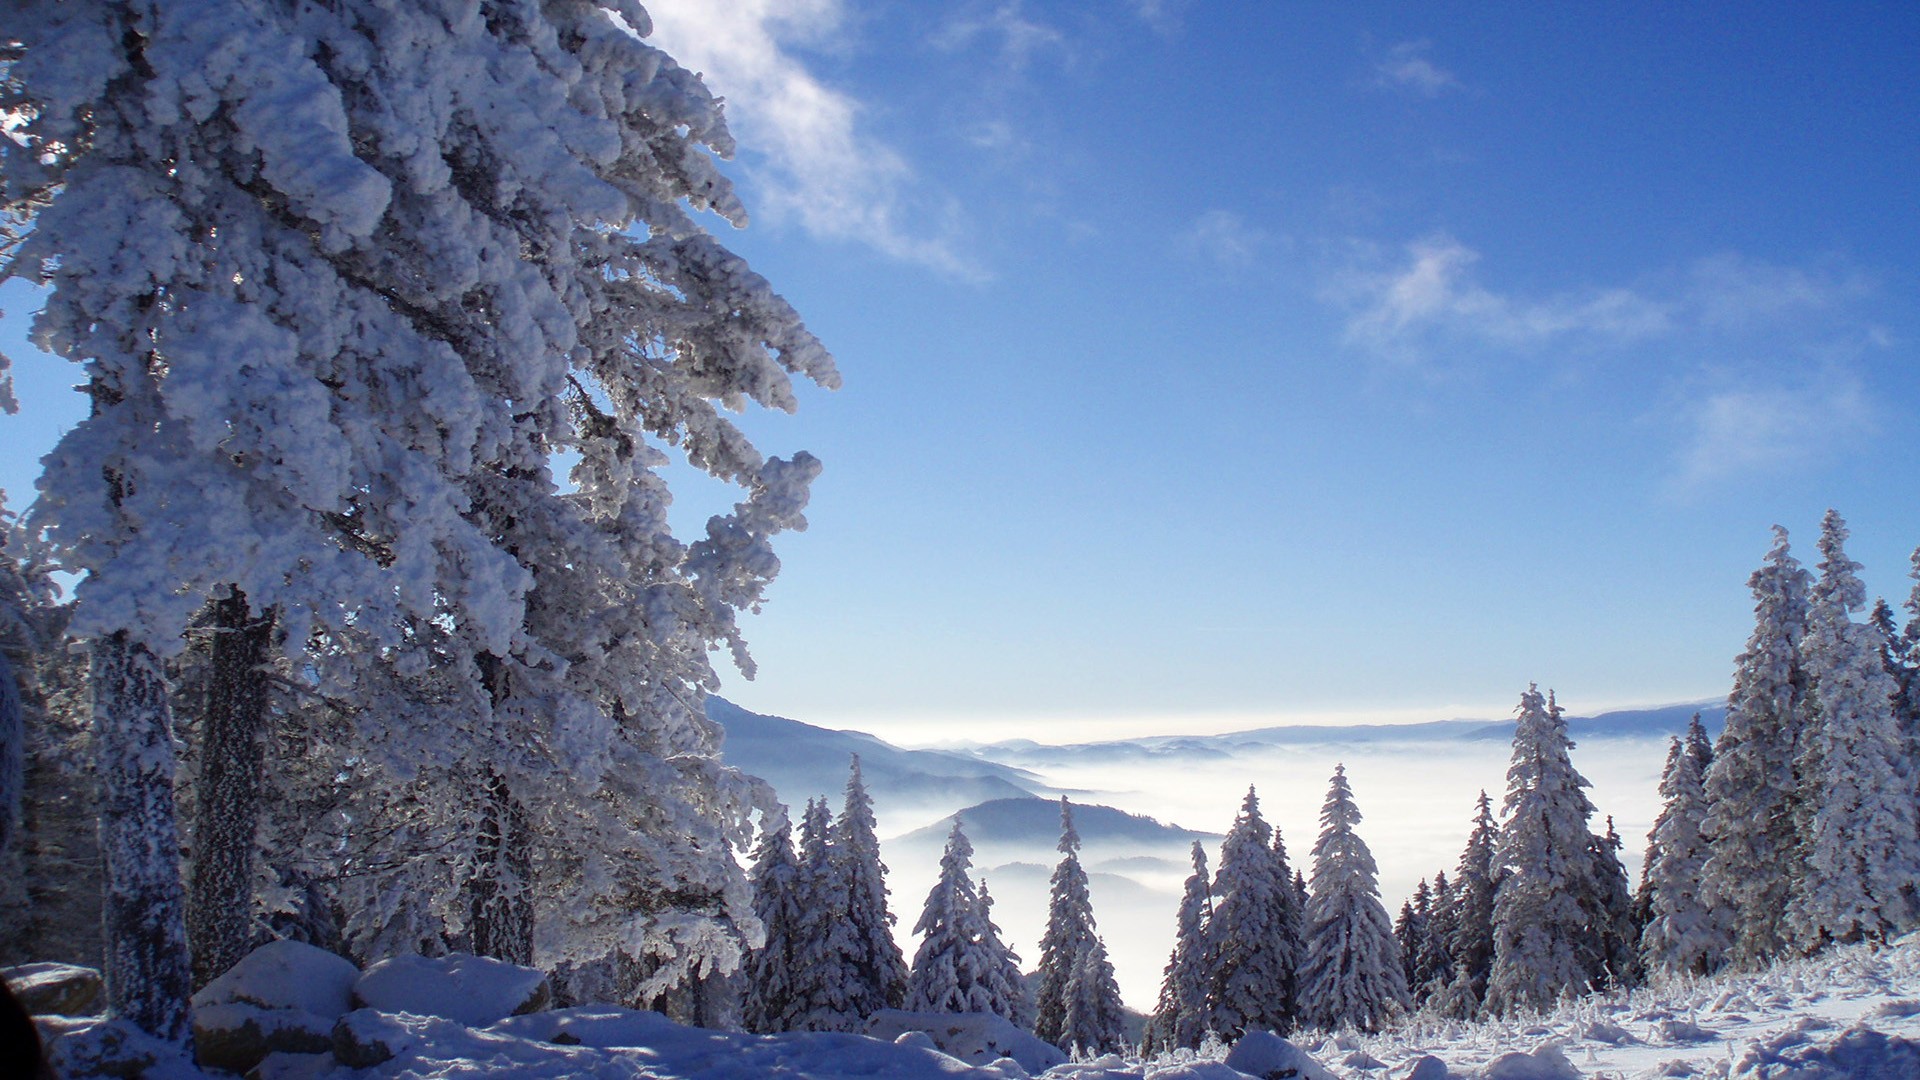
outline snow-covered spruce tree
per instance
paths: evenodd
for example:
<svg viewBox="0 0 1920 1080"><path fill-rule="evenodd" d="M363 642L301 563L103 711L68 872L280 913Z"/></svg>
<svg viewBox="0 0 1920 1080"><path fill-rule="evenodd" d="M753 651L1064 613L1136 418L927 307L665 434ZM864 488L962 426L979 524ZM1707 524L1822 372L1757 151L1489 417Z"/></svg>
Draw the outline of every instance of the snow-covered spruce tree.
<svg viewBox="0 0 1920 1080"><path fill-rule="evenodd" d="M499 769L543 835L567 835L541 887L557 893L605 880L603 894L560 913L544 938L573 960L624 947L667 958L663 979L728 950L746 894L723 849L746 834L737 780L709 766L718 737L698 714L711 642L740 646L733 611L754 602L775 566L766 539L797 523L814 462L763 460L714 403L793 407L789 372L831 384L832 364L783 302L692 222L690 208L745 220L708 153L731 150L717 103L693 76L638 38L648 23L637 3L503 4L446 11L365 1L281 10L225 0L9 4L0 16L22 123L4 150L5 210L33 226L6 266L52 287L35 332L53 352L86 364L94 411L52 454L36 518L84 580L76 628L101 643L106 694L144 685L116 676L172 649L191 610L229 586L280 613L295 644L315 621L376 632L384 657L406 649L396 627L429 618L508 670L507 696L491 703L468 757ZM141 711L109 701L99 751L107 794L165 815L167 726L144 692ZM691 548L666 528L661 443L747 494ZM110 872L143 890L141 926L179 922L168 822L135 819ZM112 995L120 1012L141 1013L126 997L179 998L129 969ZM646 790L646 812L600 787L616 771ZM560 495L549 462L576 451L575 495ZM170 1014L140 1020L163 1035L180 1026Z"/></svg>
<svg viewBox="0 0 1920 1080"><path fill-rule="evenodd" d="M858 755L852 757L843 810L835 825L833 853L848 895L847 924L854 950L855 982L847 988L851 1007L864 1019L880 1009L900 1007L906 995L908 968L891 929L896 919L887 907L886 867L881 860L871 797L864 787Z"/></svg>
<svg viewBox="0 0 1920 1080"><path fill-rule="evenodd" d="M1297 929L1302 920L1294 887L1272 843L1274 832L1260 814L1257 793L1250 787L1241 809L1222 844L1220 860L1213 885L1214 907L1208 930L1213 949L1206 1030L1231 1043L1250 1031L1267 1030L1283 1035L1291 1032L1298 1016L1298 973L1303 945Z"/></svg>
<svg viewBox="0 0 1920 1080"><path fill-rule="evenodd" d="M1068 1016L1070 986L1084 954L1091 950L1097 935L1086 874L1077 857L1081 841L1073 824L1070 801L1061 796L1061 835L1056 848L1063 854L1051 878L1048 918L1041 940L1034 996L1034 1033L1043 1040L1070 1051Z"/></svg>
<svg viewBox="0 0 1920 1080"><path fill-rule="evenodd" d="M1175 944L1165 968L1157 1004L1148 1028L1143 1053L1150 1055L1178 1048L1197 1049L1206 1034L1206 1009L1213 947L1208 932L1212 912L1211 883L1203 844L1195 840L1191 853L1193 870L1186 882L1177 917Z"/></svg>
<svg viewBox="0 0 1920 1080"><path fill-rule="evenodd" d="M1452 884L1443 871L1435 874L1427 930L1413 966L1418 981L1408 988L1417 1007L1443 991L1452 978L1454 967L1453 945L1458 917L1458 902Z"/></svg>
<svg viewBox="0 0 1920 1080"><path fill-rule="evenodd" d="M849 904L847 888L831 846L832 816L823 801L809 801L801 822L798 847L797 904L803 916L795 935L792 1004L776 1029L794 1031L852 1031L861 1028L864 1017L855 1009L851 994L858 972L854 959L856 946L846 914Z"/></svg>
<svg viewBox="0 0 1920 1080"><path fill-rule="evenodd" d="M1790 941L1807 953L1834 942L1884 940L1915 925L1908 892L1920 872L1920 849L1907 742L1893 711L1897 685L1884 669L1873 628L1852 621L1851 613L1865 608L1865 591L1843 546L1849 532L1839 515L1830 509L1822 522L1820 577L1811 591L1803 658L1810 685L1810 725L1796 766L1801 785L1798 800L1808 824L1798 852L1804 875L1790 898L1784 922Z"/></svg>
<svg viewBox="0 0 1920 1080"><path fill-rule="evenodd" d="M1672 740L1659 788L1664 803L1648 839L1645 880L1648 886L1650 917L1640 942L1645 965L1650 972L1704 974L1716 969L1727 945L1728 933L1720 915L1707 906L1701 894L1701 878L1706 859L1706 843L1700 832L1706 813L1706 797L1698 759L1679 738Z"/></svg>
<svg viewBox="0 0 1920 1080"><path fill-rule="evenodd" d="M800 869L792 846L792 827L783 807L762 818L760 835L752 854L748 877L753 889L753 910L763 930L763 942L748 955L742 1010L742 1022L748 1031L765 1034L782 1031L790 1018L796 994L796 961L808 915L802 906L799 883Z"/></svg>
<svg viewBox="0 0 1920 1080"><path fill-rule="evenodd" d="M1591 968L1595 986L1612 988L1637 985L1644 979L1644 968L1639 957L1639 943L1643 928L1636 918L1627 874L1618 854L1624 845L1609 815L1606 819L1606 832L1589 836L1589 849L1592 866L1591 891L1586 902L1591 926L1597 931Z"/></svg>
<svg viewBox="0 0 1920 1080"><path fill-rule="evenodd" d="M1737 660L1724 726L1704 781L1708 811L1702 830L1709 848L1702 874L1702 898L1709 909L1723 914L1733 931L1725 959L1734 967L1752 970L1780 954L1786 937L1782 922L1791 894L1797 854L1795 757L1805 730L1807 679L1799 653L1807 625L1809 575L1791 555L1786 530L1775 525L1773 544L1762 567L1751 575L1747 583L1755 599L1755 629Z"/></svg>
<svg viewBox="0 0 1920 1080"><path fill-rule="evenodd" d="M1410 989L1422 984L1416 966L1422 946L1431 933L1432 894L1429 882L1423 878L1418 883L1414 895L1405 901L1393 925L1393 933L1401 953L1405 980Z"/></svg>
<svg viewBox="0 0 1920 1080"><path fill-rule="evenodd" d="M968 873L973 849L956 817L942 855L939 874L912 932L922 937L910 968L904 1008L911 1011L962 1013L976 1011L973 1000L987 977L988 958L980 951L979 898Z"/></svg>
<svg viewBox="0 0 1920 1080"><path fill-rule="evenodd" d="M1314 848L1305 956L1298 977L1301 1022L1326 1030L1380 1031L1411 1007L1402 955L1389 917L1379 898L1376 865L1368 847L1354 829L1361 819L1342 766L1337 764L1320 817L1322 830Z"/></svg>
<svg viewBox="0 0 1920 1080"><path fill-rule="evenodd" d="M1080 951L1066 986L1060 1045L1078 1057L1090 1057L1121 1051L1125 1045L1125 1015L1114 971L1103 941L1094 934Z"/></svg>
<svg viewBox="0 0 1920 1080"><path fill-rule="evenodd" d="M1482 790L1477 799L1474 824L1456 870L1456 902L1452 942L1454 971L1437 1007L1443 1014L1470 1019L1481 1014L1495 954L1494 911L1500 872L1497 857L1499 834L1488 794Z"/></svg>
<svg viewBox="0 0 1920 1080"><path fill-rule="evenodd" d="M1586 900L1593 895L1593 868L1587 823L1595 809L1583 791L1588 782L1573 769L1564 718L1531 684L1519 704L1497 862L1503 875L1494 898L1493 924L1495 949L1486 998L1487 1009L1502 1014L1525 1008L1545 1008L1565 994L1580 992L1594 982L1598 935Z"/></svg>
<svg viewBox="0 0 1920 1080"><path fill-rule="evenodd" d="M978 946L985 963L983 978L975 988L972 1011L993 1013L1023 1028L1032 1026L1031 1009L1019 957L1002 939L1000 929L992 918L993 901L984 876L979 884L977 899Z"/></svg>

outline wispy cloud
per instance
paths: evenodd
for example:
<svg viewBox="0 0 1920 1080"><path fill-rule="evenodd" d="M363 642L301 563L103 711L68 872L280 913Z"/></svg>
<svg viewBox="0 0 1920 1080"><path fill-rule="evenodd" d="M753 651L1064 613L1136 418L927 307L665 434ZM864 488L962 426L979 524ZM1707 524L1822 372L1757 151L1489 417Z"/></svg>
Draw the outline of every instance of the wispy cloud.
<svg viewBox="0 0 1920 1080"><path fill-rule="evenodd" d="M1480 255L1447 235L1439 234L1407 245L1404 262L1387 270L1346 273L1334 294L1354 308L1347 325L1347 341L1394 359L1418 362L1437 337L1458 336L1508 348L1522 348L1574 337L1630 340L1658 334L1669 328L1672 316L1668 306L1627 288L1589 288L1532 298L1501 294L1481 285L1472 272Z"/></svg>
<svg viewBox="0 0 1920 1080"><path fill-rule="evenodd" d="M1821 378L1792 385L1754 385L1719 389L1704 394L1685 407L1686 440L1669 493L1684 496L1732 480L1773 471L1804 468L1860 444L1873 434L1878 422L1872 400L1858 378L1841 371L1825 371Z"/></svg>
<svg viewBox="0 0 1920 1080"><path fill-rule="evenodd" d="M703 73L710 88L725 97L729 124L748 157L758 205L770 218L794 222L818 237L868 244L889 256L963 278L978 279L982 272L957 250L954 206L921 183L902 154L863 127L861 102L818 78L794 52L793 45L824 41L845 26L846 13L840 0L737 0L723 5L704 0L647 0L655 28L653 40L685 66ZM924 221L944 222L950 227L929 230Z"/></svg>
<svg viewBox="0 0 1920 1080"><path fill-rule="evenodd" d="M1435 98L1448 91L1460 88L1460 82L1453 74L1432 62L1427 56L1432 43L1423 39L1399 43L1391 47L1385 56L1375 63L1375 87L1407 92L1428 98Z"/></svg>
<svg viewBox="0 0 1920 1080"><path fill-rule="evenodd" d="M1026 68L1038 53L1053 51L1067 56L1067 39L1059 30L1028 17L1020 0L1004 0L996 4L972 7L949 18L933 36L932 43L943 51L956 52L984 43L994 47L1003 63L1017 70Z"/></svg>
<svg viewBox="0 0 1920 1080"><path fill-rule="evenodd" d="M1244 267L1252 264L1259 250L1270 239L1265 231L1249 225L1238 213L1215 208L1202 214L1191 226L1177 236L1176 244L1180 251L1190 256L1208 259L1229 267Z"/></svg>

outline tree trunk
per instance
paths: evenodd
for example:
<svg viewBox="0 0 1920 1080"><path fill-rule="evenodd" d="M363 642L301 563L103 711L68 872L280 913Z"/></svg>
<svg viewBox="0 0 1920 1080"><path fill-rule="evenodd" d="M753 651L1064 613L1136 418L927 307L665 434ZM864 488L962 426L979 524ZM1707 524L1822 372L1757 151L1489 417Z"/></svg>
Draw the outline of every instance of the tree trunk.
<svg viewBox="0 0 1920 1080"><path fill-rule="evenodd" d="M12 664L4 652L0 652L0 861L16 856L22 840L26 757L24 711ZM12 868L13 862L0 862L0 866Z"/></svg>
<svg viewBox="0 0 1920 1080"><path fill-rule="evenodd" d="M527 890L530 869L529 844L525 811L512 796L505 779L497 771L489 769L476 861L476 873L469 885L471 946L473 953L523 965L532 964L532 912Z"/></svg>
<svg viewBox="0 0 1920 1080"><path fill-rule="evenodd" d="M252 911L268 699L265 669L275 621L271 610L254 619L245 596L235 588L229 598L211 602L213 633L196 800L187 925L195 988L203 986L239 962L252 943Z"/></svg>
<svg viewBox="0 0 1920 1080"><path fill-rule="evenodd" d="M110 1015L128 1021L156 1038L185 1045L190 1037L188 1001L192 987L183 911L184 899L174 798L175 762L167 690L159 659L123 630L93 642L91 678L95 745L100 796L100 836L105 882L103 925L106 987Z"/></svg>
<svg viewBox="0 0 1920 1080"><path fill-rule="evenodd" d="M523 965L532 964L532 916L530 895L531 843L525 809L513 795L501 771L490 765L485 768L485 798L476 850L475 873L468 885L470 949L476 954ZM482 652L475 659L494 708L499 711L510 695L505 666L498 656Z"/></svg>

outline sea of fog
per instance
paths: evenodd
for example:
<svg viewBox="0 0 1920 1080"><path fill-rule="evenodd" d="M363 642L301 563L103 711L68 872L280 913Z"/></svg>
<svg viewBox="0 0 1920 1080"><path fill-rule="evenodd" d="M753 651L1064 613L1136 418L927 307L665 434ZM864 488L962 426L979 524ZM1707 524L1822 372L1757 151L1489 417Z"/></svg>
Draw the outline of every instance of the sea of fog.
<svg viewBox="0 0 1920 1080"><path fill-rule="evenodd" d="M1343 763L1363 819L1359 830L1378 862L1382 901L1393 916L1421 879L1453 870L1467 838L1477 795L1484 788L1499 812L1510 748L1504 740L1450 736L1397 742L1365 741L1243 746L1225 755L1212 748L1102 761L1104 755L1036 750L990 750L983 755L1027 769L1077 802L1101 803L1197 831L1225 833L1251 784L1257 788L1265 818L1282 830L1291 864L1311 875L1311 850L1319 831L1319 813L1334 766ZM1128 1006L1150 1011L1172 943L1177 906L1189 867L1186 843L1149 845L1142 850L1090 848L1081 855L1090 872L1094 909ZM1574 749L1574 764L1592 783L1596 833L1610 814L1625 844L1622 859L1636 884L1647 835L1659 808L1657 788L1668 742L1662 738L1594 738ZM975 840L974 874L987 879L995 900L995 920L1029 969L1037 960L1057 833L999 842ZM910 932L936 875L938 854L896 843L883 845L900 938L910 960L917 938ZM956 809L881 807L883 837L898 837ZM1218 845L1208 844L1209 866L1217 864Z"/></svg>

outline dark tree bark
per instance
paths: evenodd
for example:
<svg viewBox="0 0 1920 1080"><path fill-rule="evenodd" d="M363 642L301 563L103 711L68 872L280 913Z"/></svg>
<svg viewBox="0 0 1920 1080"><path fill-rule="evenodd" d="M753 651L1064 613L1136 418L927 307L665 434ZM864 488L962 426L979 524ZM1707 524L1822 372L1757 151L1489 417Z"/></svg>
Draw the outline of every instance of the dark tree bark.
<svg viewBox="0 0 1920 1080"><path fill-rule="evenodd" d="M243 594L236 588L228 598L210 602L213 632L197 783L187 922L195 988L203 986L236 964L252 945L252 901L258 857L257 833L261 814L261 792L269 695L266 668L275 619L271 610L256 617Z"/></svg>
<svg viewBox="0 0 1920 1080"><path fill-rule="evenodd" d="M467 886L469 898L469 948L476 954L523 965L532 964L532 914L530 894L531 843L525 809L513 795L507 780L496 767L488 766L485 771L485 792L475 854L474 876ZM505 664L491 653L480 653L475 659L495 710L501 708L510 695Z"/></svg>
<svg viewBox="0 0 1920 1080"><path fill-rule="evenodd" d="M191 973L183 912L185 899L174 797L175 763L171 714L161 664L148 648L123 630L94 640L92 650L93 727L100 794L100 838L104 869L103 937L109 1013L162 1040L186 1045L190 1037Z"/></svg>

